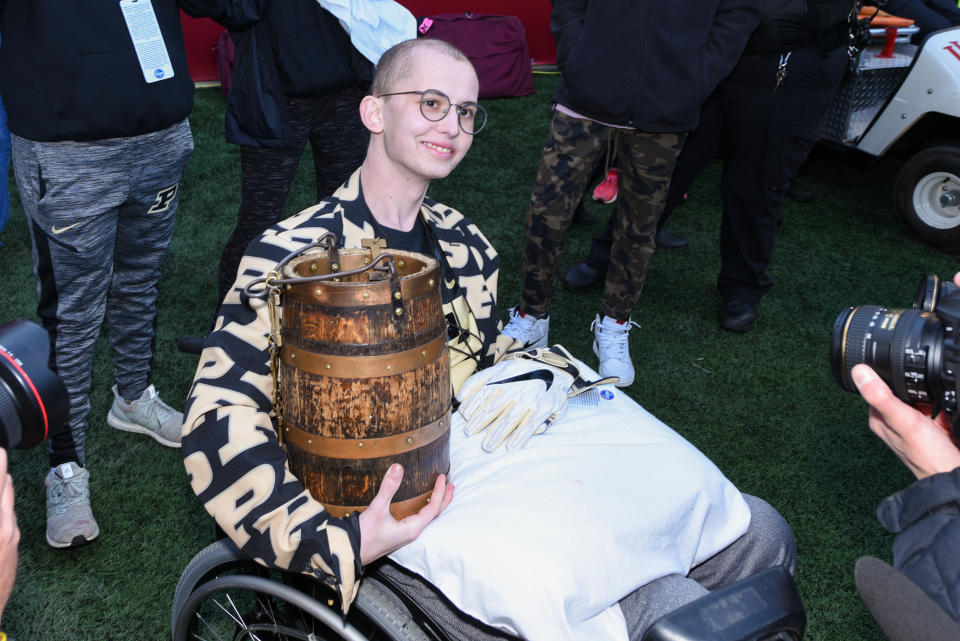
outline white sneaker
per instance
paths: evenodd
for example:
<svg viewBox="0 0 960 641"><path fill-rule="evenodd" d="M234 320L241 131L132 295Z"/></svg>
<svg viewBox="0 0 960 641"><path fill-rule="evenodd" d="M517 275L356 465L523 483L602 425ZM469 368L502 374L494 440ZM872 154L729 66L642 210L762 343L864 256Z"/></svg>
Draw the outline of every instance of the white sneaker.
<svg viewBox="0 0 960 641"><path fill-rule="evenodd" d="M174 410L160 399L153 385L149 386L137 400L127 403L120 395L115 384L112 388L115 398L107 417L107 423L115 429L148 435L163 445L174 448L180 448L181 428L183 420L183 414Z"/></svg>
<svg viewBox="0 0 960 641"><path fill-rule="evenodd" d="M49 545L56 548L70 548L79 546L98 538L99 528L92 513L89 492L89 472L72 461L52 468L45 480L47 517L46 539Z"/></svg>
<svg viewBox="0 0 960 641"><path fill-rule="evenodd" d="M549 316L538 317L521 311L518 304L509 313L510 320L503 330L502 334L513 338L521 343L524 351L535 348L548 347Z"/></svg>
<svg viewBox="0 0 960 641"><path fill-rule="evenodd" d="M628 337L631 327L641 327L631 320L620 321L598 314L590 326L595 335L593 350L599 360L599 372L602 377L616 376L620 379L614 385L621 388L630 386L635 380L635 371L629 352Z"/></svg>

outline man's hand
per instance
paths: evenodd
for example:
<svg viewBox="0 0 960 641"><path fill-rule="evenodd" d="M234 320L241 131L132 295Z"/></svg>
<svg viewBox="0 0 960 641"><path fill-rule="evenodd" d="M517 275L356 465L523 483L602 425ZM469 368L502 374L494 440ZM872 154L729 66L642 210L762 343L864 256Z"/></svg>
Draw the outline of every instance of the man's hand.
<svg viewBox="0 0 960 641"><path fill-rule="evenodd" d="M7 453L5 449L0 448L0 617L12 592L16 575L18 559L18 546L20 535L14 510L14 492L12 478L7 472Z"/></svg>
<svg viewBox="0 0 960 641"><path fill-rule="evenodd" d="M889 388L870 367L864 364L857 364L852 371L852 378L860 393L870 406L869 425L872 431L879 436L911 471L919 479L939 473L952 471L960 466L960 450L950 437L950 426L946 415L941 412L935 421L930 418L931 411L928 407L924 412L910 406L896 397ZM960 288L960 271L954 277L954 283Z"/></svg>
<svg viewBox="0 0 960 641"><path fill-rule="evenodd" d="M852 371L852 377L860 393L870 406L869 423L871 430L881 438L918 479L942 472L948 472L960 466L960 451L948 436L950 429L946 415L941 412L935 421L931 419L929 410L924 413L898 399L889 388L870 367L864 364L857 364Z"/></svg>
<svg viewBox="0 0 960 641"><path fill-rule="evenodd" d="M403 475L402 465L394 464L388 470L375 497L367 509L360 514L359 518L361 534L360 561L365 565L399 548L416 539L427 525L443 511L453 498L454 486L446 481L445 475L439 475L429 501L418 513L397 521L389 511L390 502L400 486Z"/></svg>

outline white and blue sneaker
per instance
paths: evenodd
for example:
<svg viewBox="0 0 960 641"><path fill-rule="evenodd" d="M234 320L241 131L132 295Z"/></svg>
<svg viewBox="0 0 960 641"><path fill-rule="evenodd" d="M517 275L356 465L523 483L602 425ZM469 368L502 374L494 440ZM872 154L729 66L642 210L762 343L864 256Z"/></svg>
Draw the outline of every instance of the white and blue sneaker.
<svg viewBox="0 0 960 641"><path fill-rule="evenodd" d="M629 352L629 345L628 338L631 327L641 327L630 319L624 321L620 321L598 314L591 325L595 338L592 349L599 359L599 372L602 377L618 376L619 380L613 384L622 388L633 384L635 377L635 370Z"/></svg>

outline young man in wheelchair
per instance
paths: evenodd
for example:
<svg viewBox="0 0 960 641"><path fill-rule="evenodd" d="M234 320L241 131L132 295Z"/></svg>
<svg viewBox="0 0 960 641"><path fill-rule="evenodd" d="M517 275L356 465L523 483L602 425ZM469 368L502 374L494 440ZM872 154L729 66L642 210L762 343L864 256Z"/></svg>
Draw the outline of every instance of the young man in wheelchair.
<svg viewBox="0 0 960 641"><path fill-rule="evenodd" d="M313 575L338 591L345 612L357 592L365 564L411 543L452 503L453 485L438 477L430 502L419 513L397 522L387 508L404 475L398 464L390 469L369 509L345 518L332 518L289 470L272 418L273 389L268 356L268 305L241 294L248 283L269 273L281 258L332 230L345 248L358 248L364 239L384 238L389 246L439 257L444 273L444 312L456 331L450 332L451 378L470 420L468 431L487 429L482 450L489 452L505 441L517 448L548 425L552 414L583 381L565 350L548 357L512 358L511 339L498 336L501 325L496 308L497 254L476 226L456 211L425 196L430 180L447 176L458 165L485 124L486 111L476 103L479 83L470 61L454 47L435 39L403 42L382 55L371 92L360 104L361 118L371 134L365 162L333 196L271 228L251 244L240 266L236 283L223 302L215 329L207 338L185 412L182 449L192 488L223 530L245 554L270 567ZM590 420L593 410L580 408L552 426L549 434L532 439L528 448L484 454L491 461L537 453L548 476L549 454L538 445L576 425L576 415L590 424L581 438L617 440L617 424L637 434L649 423L658 436L649 443L669 442L698 468L698 475L679 467L689 504L670 504L671 487L652 487L647 494L619 496L605 475L597 484L613 493L623 517L590 519L592 528L607 528L607 521L658 522L656 537L645 532L624 540L650 542L631 546L605 567L591 557L602 544L573 548L550 564L585 566L593 581L616 593L607 604L631 639L638 639L657 618L713 590L768 567L795 568L796 551L792 533L780 515L761 499L740 495L701 454L622 395L625 409ZM422 608L438 619L452 621L457 639L503 638L499 632L450 606L431 586L415 577L409 587ZM544 537L502 525L489 513L474 513L466 520L490 542L475 568L510 549L524 551L545 544ZM505 389L512 385L540 417L511 433L521 419L498 424L496 402L490 401L490 386ZM477 612L460 585L458 605L499 628L533 639L578 635L570 623L556 633L488 612ZM522 372L549 368L562 391L535 389L526 381L506 382L519 367ZM525 570L516 579L520 595L537 583L553 580ZM584 528L573 515L560 514L560 526L573 535ZM614 575L653 565L663 568L626 581ZM469 481L460 481L462 498L453 507L470 506ZM454 522L453 509L426 532L442 532L444 521ZM440 569L434 583L445 589L441 574L458 575L453 566ZM472 573L452 580L483 581ZM451 474L459 474L452 455Z"/></svg>

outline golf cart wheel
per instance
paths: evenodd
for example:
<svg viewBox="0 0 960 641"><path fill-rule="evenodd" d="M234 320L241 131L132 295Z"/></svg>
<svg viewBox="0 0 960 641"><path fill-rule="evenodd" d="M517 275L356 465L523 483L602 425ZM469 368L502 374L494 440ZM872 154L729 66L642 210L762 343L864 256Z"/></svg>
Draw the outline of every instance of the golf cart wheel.
<svg viewBox="0 0 960 641"><path fill-rule="evenodd" d="M924 150L911 157L903 166L897 176L894 190L895 210L902 224L921 240L941 248L956 251L960 248L960 147L950 146L941 146Z"/></svg>

